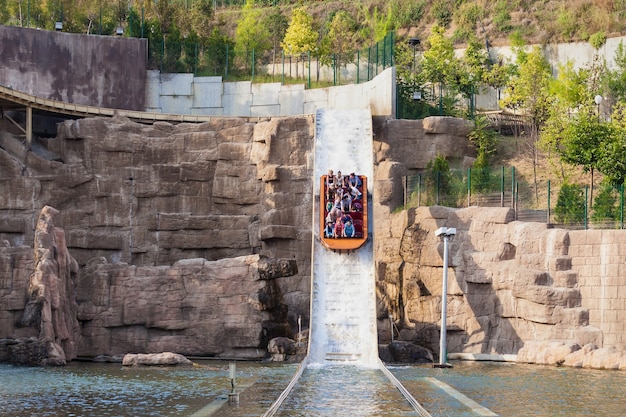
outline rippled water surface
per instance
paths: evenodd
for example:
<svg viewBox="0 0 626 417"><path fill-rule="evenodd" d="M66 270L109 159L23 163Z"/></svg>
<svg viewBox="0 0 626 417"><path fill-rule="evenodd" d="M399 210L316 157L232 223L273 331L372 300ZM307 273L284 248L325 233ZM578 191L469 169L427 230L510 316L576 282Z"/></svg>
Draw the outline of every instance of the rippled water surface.
<svg viewBox="0 0 626 417"><path fill-rule="evenodd" d="M118 364L73 363L62 368L30 368L0 365L0 417L30 416L72 417L129 416L137 417L152 416L192 416L204 407L226 397L230 389L227 362L206 362L195 368L125 368ZM462 417L479 415L466 404L450 395L450 390L455 390L480 405L503 417L537 416L542 417L569 416L626 416L626 372L549 367L513 364L477 362L455 362L452 369L438 369L427 366L405 366L389 368L420 403L435 417ZM342 366L308 368L277 415L283 417L325 416L342 417L388 416L407 417L417 415L380 371ZM222 417L261 416L288 384L298 365L290 364L266 364L237 362L237 383L241 390L240 404L226 404L212 415ZM433 378L449 387L448 391L433 383Z"/></svg>
<svg viewBox="0 0 626 417"><path fill-rule="evenodd" d="M28 416L33 417L61 416L68 417L131 416L135 417L152 416L189 416L218 398L227 396L230 389L228 363L200 363L201 367L182 367L176 368L144 367L130 368L115 364L72 363L65 367L45 368L34 368L0 365L0 417ZM295 371L296 366L274 366L251 363L237 363L237 383L250 384L257 380L274 379L280 382L285 380L285 386ZM268 407L274 399L267 399Z"/></svg>
<svg viewBox="0 0 626 417"><path fill-rule="evenodd" d="M343 366L309 367L305 371L292 392L281 408L281 412L276 415L285 417L324 416L332 417L339 416L369 417L398 416L419 416L380 370L345 365Z"/></svg>
<svg viewBox="0 0 626 417"><path fill-rule="evenodd" d="M427 378L436 378L492 411L504 417L538 416L545 417L568 416L626 416L626 371L597 370L517 364L474 362L455 362L452 369L440 369L429 367L396 367L390 369L394 374L423 406L434 416L477 416L469 408L429 382Z"/></svg>

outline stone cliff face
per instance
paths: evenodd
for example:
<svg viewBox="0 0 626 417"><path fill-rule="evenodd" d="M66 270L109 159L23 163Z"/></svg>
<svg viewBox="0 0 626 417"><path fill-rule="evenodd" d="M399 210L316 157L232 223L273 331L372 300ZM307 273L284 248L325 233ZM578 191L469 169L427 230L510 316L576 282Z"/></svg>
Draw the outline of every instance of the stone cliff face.
<svg viewBox="0 0 626 417"><path fill-rule="evenodd" d="M104 257L93 258L79 271L77 262L69 255L62 229L55 227L54 221L61 213L47 205L42 209L35 232L35 248L0 248L0 255L4 265L14 267L10 270L3 268L0 295L5 308L0 311L0 362L27 364L60 365L79 356L120 355L130 352L160 352L174 350L183 354L222 357L262 358L270 338L290 334L286 308L276 279L297 274L295 260L271 260L258 254L231 258L211 262L204 259L187 259L179 261L170 267L138 267L123 263L109 264Z"/></svg>
<svg viewBox="0 0 626 417"><path fill-rule="evenodd" d="M279 119L218 119L214 122L196 125L156 123L148 126L120 118L97 118L68 121L59 126L58 136L46 142L46 150L29 151L16 139L5 133L0 139L0 157L2 193L0 197L0 237L7 247L3 251L3 287L14 296L10 289L24 286L31 272L28 256L15 248L35 241L35 219L44 204L57 208L56 225L65 230L67 248L81 267L81 282L91 282L95 291L81 285L79 317L85 337L77 354L109 353L118 348L137 349L167 345L141 334L132 337L132 325L152 329L152 335L163 329L175 334L166 322L178 320L178 333L184 333L180 321L195 318L187 315L189 306L177 306L183 312L162 318L154 316L164 311L152 307L142 310L134 301L146 299L129 294L124 302L127 310L112 311L108 305L118 305L115 297L104 297L108 292L132 288L143 291L142 283L169 274L176 275L180 264L168 273L159 268L182 260L200 258L211 261L260 255L273 259L287 259L294 264L280 276L291 276L281 280L261 279L263 289L242 288L232 292L237 286L232 281L219 279L206 287L214 294L221 293L241 301L243 307L228 320L241 324L222 327L223 335L201 349L198 341L188 352L206 353L263 346L263 341L277 333L290 336L299 315L308 317L308 288L310 229L311 213L310 148L312 135L312 117L305 116ZM236 331L236 327L245 327L249 307L263 313L248 320L258 320L254 330ZM201 320L215 322L220 308L210 305L211 311L200 311L212 316ZM12 326L3 326L0 337L16 335ZM130 280L121 287L114 286L120 276ZM215 331L195 328L204 338ZM242 280L249 279L254 268L237 277ZM296 273L295 260L302 268ZM210 297L201 302L217 302ZM201 276L204 269L196 265Z"/></svg>
<svg viewBox="0 0 626 417"><path fill-rule="evenodd" d="M55 226L55 219L60 212L47 206L42 209L37 222L35 233L33 267L28 279L12 279L18 285L14 291L5 278L3 283L2 300L8 302L8 309L1 312L4 320L3 333L16 336L22 340L18 343L0 343L0 358L14 363L62 364L76 357L80 330L77 318L76 287L78 265L68 252L65 243L65 235L63 230ZM27 257L13 251L3 252L3 261L11 265ZM29 272L18 266L14 271L21 272ZM21 286L22 281L28 283L27 289ZM17 320L17 314L21 310L21 318Z"/></svg>
<svg viewBox="0 0 626 417"><path fill-rule="evenodd" d="M569 233L561 229L548 229L546 224L515 222L512 209L475 207L457 210L440 207L425 207L394 215L392 234L378 235L377 243L383 251L397 255L381 259L378 264L383 306L401 322L403 338L424 344L433 350L437 349L441 306L442 244L434 234L434 230L443 225L457 228L457 234L450 245L450 266L448 292L449 351L483 354L514 354L528 341L543 340L574 341L582 345L589 343L602 344L600 329L589 326L589 310L583 308L577 273L571 269L572 260L568 254Z"/></svg>
<svg viewBox="0 0 626 417"><path fill-rule="evenodd" d="M228 118L197 125L157 123L144 126L119 117L74 120L60 125L58 136L44 143L46 149L30 151L8 133L0 136L0 210L0 299L0 337L36 337L33 328L15 326L22 318L48 312L37 298L35 271L47 265L30 245L38 241L36 220L45 204L55 207L54 230L64 229L67 251L76 261L65 259L62 270L75 284L76 306L64 311L77 318L81 337L53 339L69 356L170 350L189 354L256 356L272 336L294 336L299 316L306 328L309 305L313 143L314 121L311 116L262 119ZM508 209L471 208L453 211L439 207L393 212L402 202L402 176L422 170L437 153L472 161L473 150L466 138L471 126L468 121L434 117L423 121L375 120L374 230L380 340L390 339L388 318L391 313L402 337L437 351L442 271L441 246L432 231L442 225L460 230L451 247L451 275L448 298L450 351L513 354L530 341L550 340L602 346L608 337L617 344L626 332L612 324L622 319L626 306L595 300L593 269L583 267L598 261L598 270L614 270L604 263L623 258L622 250L601 244L594 258L582 259L580 253L591 232L571 232L547 229L546 225L514 222ZM609 316L605 304L622 312ZM69 333L76 323L66 322Z"/></svg>

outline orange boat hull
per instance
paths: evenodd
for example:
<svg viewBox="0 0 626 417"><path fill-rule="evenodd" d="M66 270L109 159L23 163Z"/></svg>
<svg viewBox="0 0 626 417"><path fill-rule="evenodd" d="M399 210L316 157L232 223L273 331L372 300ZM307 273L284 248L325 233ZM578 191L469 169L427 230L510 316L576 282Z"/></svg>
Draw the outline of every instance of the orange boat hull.
<svg viewBox="0 0 626 417"><path fill-rule="evenodd" d="M355 250L364 245L368 238L367 185L367 178L364 176L359 176L362 184L361 189L361 198L354 204L357 208L345 212L351 217L355 230L355 237L330 237L326 231L327 220L329 213L327 206L329 201L328 196L328 190L326 184L327 175L323 175L320 180L320 210L319 227L320 239L323 245L327 248L334 251L348 251Z"/></svg>

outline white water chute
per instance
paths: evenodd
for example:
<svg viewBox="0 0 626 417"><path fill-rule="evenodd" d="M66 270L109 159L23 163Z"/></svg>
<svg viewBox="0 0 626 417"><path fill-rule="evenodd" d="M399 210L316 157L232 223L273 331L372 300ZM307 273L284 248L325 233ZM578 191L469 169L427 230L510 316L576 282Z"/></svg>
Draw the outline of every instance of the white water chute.
<svg viewBox="0 0 626 417"><path fill-rule="evenodd" d="M315 162L313 179L315 199L313 203L312 224L312 263L310 325L308 354L286 389L265 414L264 417L274 416L295 387L306 368L326 367L338 364L380 369L422 417L431 417L384 365L378 357L378 345L376 311L375 270L373 252L373 222L372 199L368 198L368 221L369 239L362 247L348 253L334 252L323 246L319 238L320 230L320 177L330 169L347 174L354 172L372 179L369 190L373 190L373 152L371 114L368 110L318 110L316 116Z"/></svg>
<svg viewBox="0 0 626 417"><path fill-rule="evenodd" d="M378 367L378 351L376 321L375 276L371 232L372 206L369 198L368 215L370 238L363 247L349 253L332 252L321 245L319 237L320 230L319 219L320 177L332 169L335 174L340 170L345 176L353 172L373 179L372 117L369 110L336 110L328 111L321 109L316 112L315 163L313 178L315 199L313 206L313 236L310 339L309 344L309 361L313 364L322 364L345 362L371 367Z"/></svg>

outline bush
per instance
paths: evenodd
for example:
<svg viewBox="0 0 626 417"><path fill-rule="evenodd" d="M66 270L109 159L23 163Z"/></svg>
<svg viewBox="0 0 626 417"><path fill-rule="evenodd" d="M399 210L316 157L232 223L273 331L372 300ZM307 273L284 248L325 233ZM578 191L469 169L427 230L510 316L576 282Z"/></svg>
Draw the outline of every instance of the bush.
<svg viewBox="0 0 626 417"><path fill-rule="evenodd" d="M555 210L555 219L557 223L564 223L568 224L575 223L581 223L584 221L586 204L584 193L580 185L564 183L560 189Z"/></svg>
<svg viewBox="0 0 626 417"><path fill-rule="evenodd" d="M600 189L594 200L593 209L592 220L596 222L604 222L609 221L611 222L620 220L620 208L618 203L619 195L616 189L612 186L608 184L604 184Z"/></svg>
<svg viewBox="0 0 626 417"><path fill-rule="evenodd" d="M444 205L443 200L446 196L449 196L452 187L452 177L449 164L445 157L442 155L438 155L434 160L429 161L425 178L425 184L428 197L428 204Z"/></svg>
<svg viewBox="0 0 626 417"><path fill-rule="evenodd" d="M444 28L448 28L452 21L454 8L452 2L445 0L438 0L431 5L431 14L434 19L438 25Z"/></svg>

